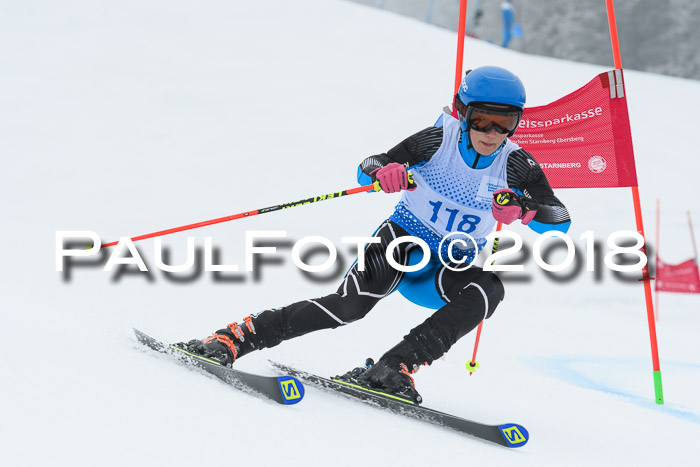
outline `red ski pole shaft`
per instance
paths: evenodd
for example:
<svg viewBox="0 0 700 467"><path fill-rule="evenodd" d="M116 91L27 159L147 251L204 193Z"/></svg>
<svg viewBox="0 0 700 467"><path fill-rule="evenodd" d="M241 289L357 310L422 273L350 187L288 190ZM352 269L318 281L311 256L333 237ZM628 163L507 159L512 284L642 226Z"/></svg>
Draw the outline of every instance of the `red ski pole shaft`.
<svg viewBox="0 0 700 467"><path fill-rule="evenodd" d="M483 319L479 324L477 330L474 349L472 359L469 363L470 367L474 368L476 364L476 358L478 347L483 326ZM498 249L499 237L495 237L492 249L492 254L496 253ZM496 232L499 232L502 228L502 223L498 221ZM470 377L474 371L470 371Z"/></svg>
<svg viewBox="0 0 700 467"><path fill-rule="evenodd" d="M186 225L159 231L130 238L132 242L166 235L174 233L230 221L243 218L299 206L359 193L371 191L378 191L377 181L375 184L366 185L354 188L312 197L305 199L281 204L240 213L219 218ZM102 247L107 247L117 245L119 241L115 241L102 245ZM412 183L410 176L408 180Z"/></svg>

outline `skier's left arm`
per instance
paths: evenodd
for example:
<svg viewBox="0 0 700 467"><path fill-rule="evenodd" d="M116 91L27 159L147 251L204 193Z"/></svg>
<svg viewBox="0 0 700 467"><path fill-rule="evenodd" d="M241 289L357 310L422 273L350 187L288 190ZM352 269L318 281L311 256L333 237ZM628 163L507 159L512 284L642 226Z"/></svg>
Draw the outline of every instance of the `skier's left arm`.
<svg viewBox="0 0 700 467"><path fill-rule="evenodd" d="M508 185L516 204L521 205L521 213L520 218L533 230L538 233L543 233L550 230L556 230L567 233L571 223L568 211L564 205L555 195L542 169L532 155L523 149L519 149L510 154L507 164L507 171ZM498 194L494 195L494 217L498 218L495 209L501 208L498 204ZM534 216L528 215L528 211L535 211ZM508 210L508 203L504 203L504 208Z"/></svg>
<svg viewBox="0 0 700 467"><path fill-rule="evenodd" d="M372 173L392 163L400 164L406 169L423 164L432 158L442 144L443 136L443 132L441 116L437 123L433 126L420 131L407 138L386 153L371 156L362 161L357 170L357 180L360 185L366 185L374 182L375 178Z"/></svg>

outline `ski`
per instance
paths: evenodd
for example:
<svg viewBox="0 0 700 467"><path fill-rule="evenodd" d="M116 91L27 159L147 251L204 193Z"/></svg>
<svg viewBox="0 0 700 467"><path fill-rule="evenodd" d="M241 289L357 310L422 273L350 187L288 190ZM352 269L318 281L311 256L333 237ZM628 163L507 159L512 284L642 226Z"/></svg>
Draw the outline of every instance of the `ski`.
<svg viewBox="0 0 700 467"><path fill-rule="evenodd" d="M394 413L436 425L453 429L465 434L510 448L516 448L525 445L529 439L529 432L521 425L511 423L496 425L490 425L472 421L415 404L413 401L339 380L325 378L272 361L270 363L281 372L294 376L305 382L335 393L340 393L370 405L387 409Z"/></svg>
<svg viewBox="0 0 700 467"><path fill-rule="evenodd" d="M170 356L188 365L199 368L215 376L233 387L260 395L284 405L296 404L304 398L304 388L302 383L296 378L292 376L263 376L249 373L227 367L215 361L198 356L174 345L170 345L157 340L138 330L134 329L137 340L146 346L156 351Z"/></svg>

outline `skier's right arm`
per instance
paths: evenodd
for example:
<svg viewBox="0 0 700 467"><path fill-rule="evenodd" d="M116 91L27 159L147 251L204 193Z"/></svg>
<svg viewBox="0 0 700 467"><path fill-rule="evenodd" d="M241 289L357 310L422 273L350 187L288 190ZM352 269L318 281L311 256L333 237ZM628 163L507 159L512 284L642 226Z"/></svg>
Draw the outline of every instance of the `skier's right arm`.
<svg viewBox="0 0 700 467"><path fill-rule="evenodd" d="M433 126L425 129L407 138L396 146L388 151L389 152L368 157L359 165L357 173L357 180L360 185L367 185L372 183L376 180L372 173L386 166L391 163L397 163L403 165L406 169L425 163L435 154L442 143L443 133L443 128Z"/></svg>

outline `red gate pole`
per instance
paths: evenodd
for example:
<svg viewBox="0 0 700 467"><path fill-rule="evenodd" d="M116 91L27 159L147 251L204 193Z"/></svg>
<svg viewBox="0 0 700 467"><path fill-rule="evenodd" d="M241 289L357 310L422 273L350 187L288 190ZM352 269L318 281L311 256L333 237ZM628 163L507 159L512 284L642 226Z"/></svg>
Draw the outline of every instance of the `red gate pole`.
<svg viewBox="0 0 700 467"><path fill-rule="evenodd" d="M464 44L466 40L466 24L467 0L460 0L458 35L455 79L454 92L453 94L457 94L462 80L462 76L464 49ZM483 325L483 320L478 326L472 359L468 362L467 366L470 371L470 376L477 367L476 358L480 337ZM452 114L453 117L458 118L457 111L453 105ZM494 240L494 249L496 249L498 244L498 239ZM498 223L497 231L501 229L501 222Z"/></svg>
<svg viewBox="0 0 700 467"><path fill-rule="evenodd" d="M457 94L462 78L463 59L464 51L464 45L466 38L466 26L467 0L460 0L460 5L458 29L458 41L457 48L456 67L454 91L453 95ZM458 118L456 110L453 105L452 114L453 117Z"/></svg>
<svg viewBox="0 0 700 467"><path fill-rule="evenodd" d="M662 382L660 369L656 331L655 325L653 303L649 272L647 263L642 269L642 279L644 286L648 322L652 355L654 386L655 390L656 404L664 404L663 398ZM614 9L613 0L606 0L606 4L615 68L622 70L622 68ZM640 235L645 238L644 233L641 206L638 186L632 186L632 192L637 230ZM644 243L641 249L642 253L646 255L646 247Z"/></svg>

